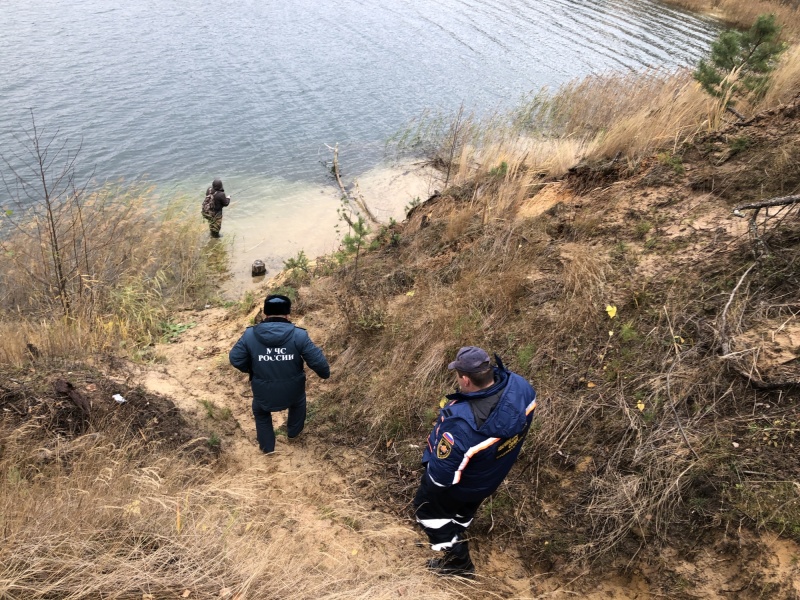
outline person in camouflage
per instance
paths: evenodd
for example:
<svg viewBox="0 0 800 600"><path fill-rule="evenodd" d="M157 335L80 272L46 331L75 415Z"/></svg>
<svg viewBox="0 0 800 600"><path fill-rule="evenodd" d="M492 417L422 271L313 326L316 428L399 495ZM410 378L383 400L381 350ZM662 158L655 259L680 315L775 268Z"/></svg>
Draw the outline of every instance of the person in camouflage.
<svg viewBox="0 0 800 600"><path fill-rule="evenodd" d="M225 194L222 181L216 177L206 192L206 196L212 196L214 205L213 215L206 218L209 222L209 228L211 237L217 238L221 237L220 232L223 214L222 209L230 205L230 197Z"/></svg>

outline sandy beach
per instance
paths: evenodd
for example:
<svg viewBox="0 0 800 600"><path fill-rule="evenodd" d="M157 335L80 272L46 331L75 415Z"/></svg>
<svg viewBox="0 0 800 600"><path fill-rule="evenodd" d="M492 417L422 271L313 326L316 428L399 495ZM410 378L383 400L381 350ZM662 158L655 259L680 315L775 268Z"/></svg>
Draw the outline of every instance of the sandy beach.
<svg viewBox="0 0 800 600"><path fill-rule="evenodd" d="M307 185L290 189L280 198L271 198L268 210L237 209L235 188L228 191L233 198L231 206L225 210L222 242L230 245L230 277L223 287L225 299L238 300L243 293L258 286L265 279L251 277L251 267L254 260L263 260L267 267L267 279L283 268L284 261L302 251L311 259L335 251L347 227L336 211L342 207L340 190L332 179L329 185L318 187ZM402 221L405 217L406 207L416 198L427 199L436 187L437 173L418 160L377 167L352 180L345 178L344 183L349 190L357 185L370 210L380 222L386 224L392 219Z"/></svg>

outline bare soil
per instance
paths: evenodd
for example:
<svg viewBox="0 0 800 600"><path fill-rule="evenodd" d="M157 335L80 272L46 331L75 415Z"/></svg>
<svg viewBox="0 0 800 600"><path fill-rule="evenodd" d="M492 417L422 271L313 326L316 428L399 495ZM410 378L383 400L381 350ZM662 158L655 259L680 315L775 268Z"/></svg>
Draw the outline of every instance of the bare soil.
<svg viewBox="0 0 800 600"><path fill-rule="evenodd" d="M174 342L156 347L159 365L129 367L128 380L142 383L148 393L169 399L194 426L221 438L221 454L244 471L257 465L275 474L263 492L283 499L296 498L296 516L310 535L326 547L359 548L365 546L357 531L332 526L313 506L347 503L370 521L361 528L373 539L379 531L380 542L370 554L370 561L385 567L413 554L420 566L420 577L426 577L437 595L449 596L454 593L453 582L426 575L423 562L431 556L422 534L416 530L407 506L393 505L376 491L382 485L376 478L375 441L367 439L356 449L332 442L329 432L320 435L314 417L314 401L330 383L319 381L311 374L309 380L310 419L300 441L290 443L281 435L274 455L263 455L256 446L254 425L250 409L251 395L246 376L230 367L226 355L254 314L235 316L222 307L183 313L182 321L193 325ZM556 564L548 571L542 571L515 547L512 539L477 539L473 548L479 576L475 583L456 582L456 593L471 598L529 598L646 599L663 596L653 591L661 586L666 572L673 579L685 573L684 584L678 579L672 587L691 586L683 597L706 598L735 598L749 583L742 578L742 563L756 562L761 585L773 582L777 589L798 591L800 547L771 533L756 540L748 531L731 532L728 545L696 548L689 555L667 548L661 555L653 554L622 575L614 569L608 576L581 574L565 577ZM313 340L325 340L326 332L311 318L298 320L298 324L307 327ZM275 416L275 427L282 427L285 416L285 412Z"/></svg>

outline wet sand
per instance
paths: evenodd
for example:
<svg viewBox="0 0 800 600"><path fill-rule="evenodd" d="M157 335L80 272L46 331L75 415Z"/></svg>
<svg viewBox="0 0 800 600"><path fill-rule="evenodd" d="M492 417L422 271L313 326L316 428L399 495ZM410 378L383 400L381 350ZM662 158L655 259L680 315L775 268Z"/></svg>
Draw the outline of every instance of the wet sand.
<svg viewBox="0 0 800 600"><path fill-rule="evenodd" d="M234 188L229 192L233 198L231 205L225 212L222 230L222 241L230 245L230 266L231 278L223 285L223 296L229 300L238 300L242 294L259 286L265 277L251 277L252 262L258 259L263 260L267 268L267 279L283 269L283 262L303 251L310 260L338 249L341 237L346 233L347 225L340 219L337 209L341 208L341 193L334 181L323 187L299 184L283 190L281 198L270 200L268 208L262 209L252 205L237 207ZM437 186L436 172L419 161L378 167L344 184L350 189L356 182L370 210L381 223L385 224L392 220L403 221L406 207L417 197L425 201Z"/></svg>

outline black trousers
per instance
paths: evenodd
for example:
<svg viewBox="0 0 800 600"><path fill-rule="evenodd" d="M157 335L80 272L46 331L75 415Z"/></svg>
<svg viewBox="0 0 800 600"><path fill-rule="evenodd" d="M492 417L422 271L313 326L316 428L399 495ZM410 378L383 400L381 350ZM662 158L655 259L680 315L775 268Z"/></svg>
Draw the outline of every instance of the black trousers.
<svg viewBox="0 0 800 600"><path fill-rule="evenodd" d="M432 549L438 551L442 550L457 555L468 555L468 545L465 533L483 499L475 501L463 501L453 498L446 488L440 488L431 481L427 474L423 473L422 479L413 502L416 519L428 537Z"/></svg>
<svg viewBox="0 0 800 600"><path fill-rule="evenodd" d="M254 416L258 443L262 452L267 453L273 452L275 448L275 436L272 421L272 412L264 410L256 400L253 400L252 409ZM287 429L287 436L291 438L295 437L301 433L304 427L307 410L306 398L304 394L303 397L288 408Z"/></svg>

